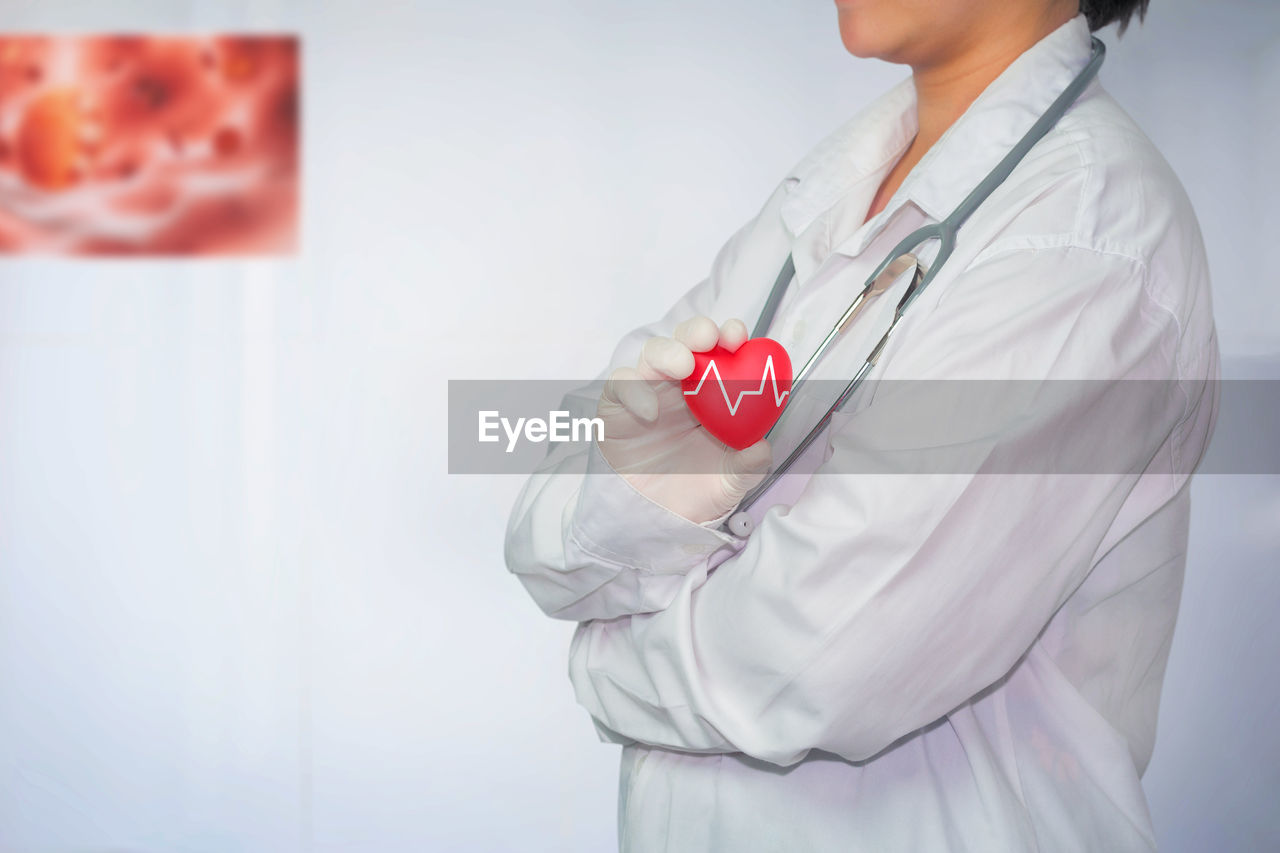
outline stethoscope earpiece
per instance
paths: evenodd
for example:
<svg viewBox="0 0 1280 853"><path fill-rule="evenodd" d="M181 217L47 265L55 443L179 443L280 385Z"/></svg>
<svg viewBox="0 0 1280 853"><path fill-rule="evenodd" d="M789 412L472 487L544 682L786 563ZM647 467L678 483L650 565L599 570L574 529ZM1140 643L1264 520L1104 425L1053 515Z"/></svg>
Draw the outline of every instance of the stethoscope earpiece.
<svg viewBox="0 0 1280 853"><path fill-rule="evenodd" d="M751 516L745 511L741 511L734 513L728 520L727 527L730 533L740 538L747 538L754 529L755 523Z"/></svg>

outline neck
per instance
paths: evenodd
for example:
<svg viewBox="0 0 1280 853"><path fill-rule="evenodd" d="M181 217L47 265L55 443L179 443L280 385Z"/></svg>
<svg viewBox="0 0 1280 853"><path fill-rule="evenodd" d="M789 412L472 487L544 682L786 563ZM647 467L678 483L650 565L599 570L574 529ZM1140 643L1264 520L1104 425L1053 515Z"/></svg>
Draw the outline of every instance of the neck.
<svg viewBox="0 0 1280 853"><path fill-rule="evenodd" d="M887 175L873 199L866 216L868 220L882 210L910 172L945 132L1004 70L1026 50L1075 15L1076 0L1063 0L1042 14L1029 16L1026 20L1006 22L1008 26L995 28L975 26L972 31L981 34L968 39L953 39L946 54L928 62L912 65L912 77L917 97L917 133L907 150Z"/></svg>
<svg viewBox="0 0 1280 853"><path fill-rule="evenodd" d="M910 149L922 156L1008 66L1030 47L1073 17L1075 13L1074 4L1056 4L1040 13L1001 28L980 28L981 35L972 39L970 43L960 42L948 54L926 64L912 65L912 77L917 97L918 133Z"/></svg>

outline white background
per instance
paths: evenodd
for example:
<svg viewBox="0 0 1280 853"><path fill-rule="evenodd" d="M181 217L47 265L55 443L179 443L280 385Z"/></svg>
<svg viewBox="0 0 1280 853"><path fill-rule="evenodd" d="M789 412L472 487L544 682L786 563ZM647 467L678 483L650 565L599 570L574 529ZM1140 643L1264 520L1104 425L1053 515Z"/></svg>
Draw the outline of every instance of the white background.
<svg viewBox="0 0 1280 853"><path fill-rule="evenodd" d="M760 0L398 2L267 0L2 0L0 26L12 31L283 30L301 33L304 46L304 250L296 260L251 262L0 260L0 851L604 851L614 844L617 748L598 743L567 682L565 655L572 626L545 619L502 565L502 529L519 480L447 476L443 411L447 378L590 378L625 331L656 316L705 274L716 251L809 147L906 72L844 54L830 3ZM1186 590L1168 673L1155 756L1145 782L1164 851L1280 848L1280 696L1275 659L1280 645L1280 477L1212 477L1198 480ZM1280 277L1274 257L1280 226L1280 7L1271 0L1156 0L1147 24L1110 43L1103 81L1163 149L1195 201L1209 249L1227 374L1280 377Z"/></svg>

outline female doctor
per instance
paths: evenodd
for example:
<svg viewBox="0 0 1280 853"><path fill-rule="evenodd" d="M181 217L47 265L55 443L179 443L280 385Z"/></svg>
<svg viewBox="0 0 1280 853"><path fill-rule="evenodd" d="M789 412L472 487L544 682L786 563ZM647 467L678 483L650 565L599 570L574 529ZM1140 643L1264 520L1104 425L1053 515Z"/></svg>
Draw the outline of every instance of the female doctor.
<svg viewBox="0 0 1280 853"><path fill-rule="evenodd" d="M1056 380L1169 380L1172 391L1116 407L1113 382L1083 382L1074 398L1034 417L996 414L976 430L999 451L961 472L826 474L868 447L910 447L913 429L876 427L880 400L850 408L752 510L756 528L746 538L725 533L721 523L784 450L767 441L734 452L690 418L678 388L699 350L739 347L757 316L788 253L796 271L768 330L799 363L813 350L877 264L908 232L947 216L1091 60L1090 31L1145 10L1147 0L837 0L841 38L851 54L910 65L913 75L819 145L785 178L757 216L726 243L705 279L657 322L632 332L615 351L602 396L570 398L565 407L605 419L604 439L578 451L554 451L520 495L507 528L506 561L548 615L579 621L570 652L570 681L603 740L623 744L618 836L624 851L1132 851L1156 847L1140 779L1152 752L1159 694L1180 594L1188 527L1188 481L1213 428L1217 355L1205 258L1194 213L1169 165L1095 81L961 228L953 256L903 318L871 375L877 379L1014 380L1037 390ZM860 368L907 284L896 281L822 360L812 377L843 380ZM1082 435L1107 461L1086 472L1044 462Z"/></svg>

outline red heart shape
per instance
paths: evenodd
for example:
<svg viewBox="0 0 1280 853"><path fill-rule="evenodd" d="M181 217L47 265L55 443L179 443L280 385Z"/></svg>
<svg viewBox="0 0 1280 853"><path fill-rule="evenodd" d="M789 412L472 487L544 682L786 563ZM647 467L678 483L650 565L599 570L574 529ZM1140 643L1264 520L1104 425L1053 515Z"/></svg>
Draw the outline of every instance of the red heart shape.
<svg viewBox="0 0 1280 853"><path fill-rule="evenodd" d="M763 438L780 416L789 399L793 376L790 359L781 344L769 338L757 338L746 341L733 353L718 345L707 352L694 352L695 367L693 373L682 381L685 402L694 416L711 434L731 447L741 450Z"/></svg>

